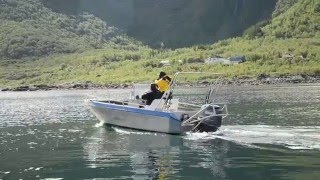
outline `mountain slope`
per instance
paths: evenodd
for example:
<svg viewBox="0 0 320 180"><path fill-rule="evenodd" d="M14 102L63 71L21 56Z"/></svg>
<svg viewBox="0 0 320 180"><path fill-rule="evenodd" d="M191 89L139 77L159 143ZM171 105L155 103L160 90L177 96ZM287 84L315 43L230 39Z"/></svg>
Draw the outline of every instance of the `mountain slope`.
<svg viewBox="0 0 320 180"><path fill-rule="evenodd" d="M128 35L156 48L160 47L162 41L167 48L175 48L195 45L196 44L208 44L220 40L241 35L244 30L250 26L255 24L260 21L270 18L277 0L186 0L136 0L130 1L108 0L98 0L94 1L90 0L73 0L73 5L69 1L55 0L44 0L48 6L53 8L59 12L68 13L72 12L74 13L89 12L108 22L124 30Z"/></svg>
<svg viewBox="0 0 320 180"><path fill-rule="evenodd" d="M263 28L264 33L268 36L269 35L274 36L278 38L309 38L317 36L319 37L320 29L320 0L300 0L295 3L284 13L280 14L272 19L270 24Z"/></svg>
<svg viewBox="0 0 320 180"><path fill-rule="evenodd" d="M106 25L107 23L92 15L86 13L76 16L69 16L54 12L47 8L38 0L26 0L22 1L16 0L2 0L0 3L0 26L0 57L3 59L15 59L47 56L52 54L69 53L81 52L88 49L97 48L101 48L102 47L111 40L120 41L112 39L119 35L119 31L114 27Z"/></svg>

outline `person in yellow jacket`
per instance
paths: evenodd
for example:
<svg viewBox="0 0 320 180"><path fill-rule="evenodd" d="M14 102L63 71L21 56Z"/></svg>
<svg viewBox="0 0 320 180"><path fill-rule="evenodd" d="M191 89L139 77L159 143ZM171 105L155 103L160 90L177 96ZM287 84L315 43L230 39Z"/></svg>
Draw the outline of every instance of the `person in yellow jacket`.
<svg viewBox="0 0 320 180"><path fill-rule="evenodd" d="M168 90L170 85L171 79L169 76L167 76L165 72L160 72L159 76L157 80L155 80L156 85L157 83L158 89L159 91L163 93L167 91Z"/></svg>

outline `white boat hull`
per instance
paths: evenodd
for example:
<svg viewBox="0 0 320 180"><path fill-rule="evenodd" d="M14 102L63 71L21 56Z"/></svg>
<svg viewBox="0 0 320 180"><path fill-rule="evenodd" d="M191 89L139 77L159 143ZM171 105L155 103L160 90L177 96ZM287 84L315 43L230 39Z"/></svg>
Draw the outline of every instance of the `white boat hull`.
<svg viewBox="0 0 320 180"><path fill-rule="evenodd" d="M171 134L178 134L182 133L181 122L173 113L164 112L142 109L121 105L112 104L108 103L103 103L95 101L90 101L91 105L90 106L93 113L99 120L105 124L113 125L123 127L142 130L148 131L161 132Z"/></svg>

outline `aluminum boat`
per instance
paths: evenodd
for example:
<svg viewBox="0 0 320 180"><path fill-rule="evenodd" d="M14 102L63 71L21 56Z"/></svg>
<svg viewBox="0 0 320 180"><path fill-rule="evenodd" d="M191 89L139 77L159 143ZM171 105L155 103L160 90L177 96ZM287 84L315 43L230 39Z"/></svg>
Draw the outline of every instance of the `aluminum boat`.
<svg viewBox="0 0 320 180"><path fill-rule="evenodd" d="M181 134L187 132L213 132L218 130L222 123L222 121L228 114L227 105L224 103L215 103L213 99L214 94L221 85L216 83L209 85L204 104L195 104L191 102L180 102L179 98L174 98L177 78L181 74L187 74L182 72L178 72L174 76L170 84L169 90L164 93L161 99L156 99L149 105L145 105L144 101L135 98L136 95L133 87L130 99L124 101L116 100L91 100L89 101L92 112L101 122L108 125L147 131L159 132L171 134Z"/></svg>

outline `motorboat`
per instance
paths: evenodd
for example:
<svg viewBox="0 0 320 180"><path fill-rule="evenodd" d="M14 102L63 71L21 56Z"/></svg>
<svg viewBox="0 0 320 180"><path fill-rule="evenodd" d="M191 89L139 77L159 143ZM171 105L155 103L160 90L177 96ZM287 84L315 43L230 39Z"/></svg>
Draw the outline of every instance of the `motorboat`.
<svg viewBox="0 0 320 180"><path fill-rule="evenodd" d="M163 94L162 98L153 100L150 105L146 105L144 101L136 98L137 94L134 87L128 100L115 100L111 99L107 100L90 100L89 102L91 111L103 124L146 131L158 132L172 134L181 134L187 132L213 132L218 130L222 123L222 121L228 114L227 105L224 103L215 103L214 96L221 85L221 83L211 83L208 88L205 100L202 104L197 104L190 102L183 102L178 98L175 97L175 90L177 86L177 78L182 74L190 74L185 72L177 72L173 77L168 90Z"/></svg>

